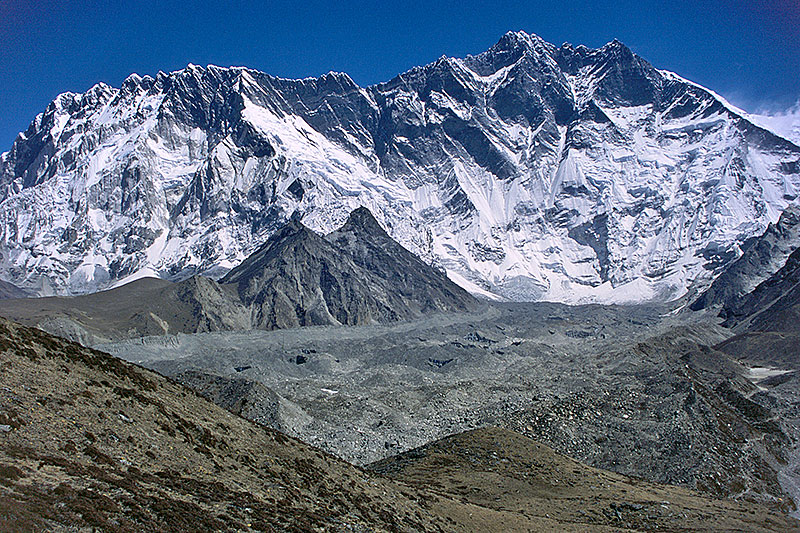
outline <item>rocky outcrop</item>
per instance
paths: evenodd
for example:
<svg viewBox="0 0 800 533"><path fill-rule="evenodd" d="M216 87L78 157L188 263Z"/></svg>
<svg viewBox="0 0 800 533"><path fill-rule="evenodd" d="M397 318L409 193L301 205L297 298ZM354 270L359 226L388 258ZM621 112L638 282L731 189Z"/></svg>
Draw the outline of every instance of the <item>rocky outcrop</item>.
<svg viewBox="0 0 800 533"><path fill-rule="evenodd" d="M222 285L236 285L241 302L250 308L253 327L270 329L311 325L338 324L354 325L414 318L424 312L469 310L475 306L475 299L450 281L444 273L432 269L391 239L367 210L363 208L354 211L340 230L324 238L307 228L296 218L276 233L257 251L219 281Z"/></svg>
<svg viewBox="0 0 800 533"><path fill-rule="evenodd" d="M748 312L739 309L750 296L751 291L783 267L791 253L800 247L800 208L791 206L785 210L776 224L771 224L763 234L746 242L743 246L743 254L724 269L711 285L691 306L692 310L697 310L719 306L721 315L726 318Z"/></svg>
<svg viewBox="0 0 800 533"><path fill-rule="evenodd" d="M234 379L194 370L184 372L172 378L196 391L206 399L242 417L268 427L290 434L296 432L295 428L311 422L312 418L295 404L277 394L271 389L258 382L243 378Z"/></svg>

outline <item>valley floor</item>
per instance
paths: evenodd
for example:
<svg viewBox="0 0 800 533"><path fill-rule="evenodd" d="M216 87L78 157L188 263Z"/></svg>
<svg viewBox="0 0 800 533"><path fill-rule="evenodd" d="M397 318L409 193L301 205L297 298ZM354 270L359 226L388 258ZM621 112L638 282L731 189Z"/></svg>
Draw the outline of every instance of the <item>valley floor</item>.
<svg viewBox="0 0 800 533"><path fill-rule="evenodd" d="M795 531L799 524L776 510L752 503L718 499L686 489L656 484L585 466L519 434L499 428L482 428L443 439L361 469L276 431L248 421L205 400L187 388L143 368L23 326L0 319L0 530L7 531L269 531L292 532L322 531L459 532L490 531L593 531L663 530L676 531ZM475 333L473 343L486 343L487 336Z"/></svg>
<svg viewBox="0 0 800 533"><path fill-rule="evenodd" d="M220 404L246 417L278 429L351 462L365 465L455 433L485 426L501 426L533 438L590 465L657 482L686 485L718 496L753 499L790 512L794 507L786 492L796 498L798 425L795 414L798 368L779 368L783 381L775 385L754 374L748 361L738 361L711 347L732 335L708 315L675 313L667 306L572 306L544 303L487 304L472 314L441 314L398 324L151 337L101 345L101 349L179 380Z"/></svg>

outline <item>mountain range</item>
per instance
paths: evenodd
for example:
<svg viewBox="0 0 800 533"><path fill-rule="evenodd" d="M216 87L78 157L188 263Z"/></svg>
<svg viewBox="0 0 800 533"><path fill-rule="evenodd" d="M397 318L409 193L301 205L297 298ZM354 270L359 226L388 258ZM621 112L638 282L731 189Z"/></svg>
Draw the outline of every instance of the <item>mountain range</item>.
<svg viewBox="0 0 800 533"><path fill-rule="evenodd" d="M481 55L440 59L375 86L360 88L344 73L291 81L243 67L194 67L57 97L0 158L0 506L0 530L215 531L445 531L796 530L800 492L799 360L800 278L800 145L706 89L648 63L616 40L598 49L548 44L536 36L512 31Z"/></svg>
<svg viewBox="0 0 800 533"><path fill-rule="evenodd" d="M0 160L0 277L25 291L42 295L83 295L150 275L178 282L199 274L218 279L257 250L293 216L319 235L332 232L357 206L367 206L396 241L470 291L487 297L570 302L627 302L670 299L707 284L791 204L799 203L800 146L755 124L713 92L648 63L617 40L597 49L566 44L557 47L524 32L510 32L484 53L463 58L446 57L365 89L341 72L299 80L282 79L244 67L193 66L153 77L132 75L117 89L100 83L82 94L63 93L35 118Z"/></svg>

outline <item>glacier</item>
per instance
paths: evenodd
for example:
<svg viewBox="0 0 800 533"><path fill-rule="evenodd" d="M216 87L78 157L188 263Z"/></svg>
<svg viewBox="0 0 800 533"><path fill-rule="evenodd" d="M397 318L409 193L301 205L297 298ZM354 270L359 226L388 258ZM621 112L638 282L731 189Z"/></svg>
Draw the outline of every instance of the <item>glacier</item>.
<svg viewBox="0 0 800 533"><path fill-rule="evenodd" d="M82 94L65 93L57 97L0 158L0 278L41 295L82 294L113 287L147 275L178 281L200 273L217 279L239 263L296 213L309 228L324 234L341 225L354 208L365 205L396 240L473 293L489 298L587 303L626 303L673 299L710 282L723 266L741 255L741 245L776 221L787 206L799 203L800 146L767 129L711 91L670 72L657 69L616 40L598 49L566 44L557 47L525 32L508 32L487 52L463 58L445 57L374 86L360 87L344 72L297 80L279 78L245 67L190 66L175 72L127 78L119 89L100 83Z"/></svg>

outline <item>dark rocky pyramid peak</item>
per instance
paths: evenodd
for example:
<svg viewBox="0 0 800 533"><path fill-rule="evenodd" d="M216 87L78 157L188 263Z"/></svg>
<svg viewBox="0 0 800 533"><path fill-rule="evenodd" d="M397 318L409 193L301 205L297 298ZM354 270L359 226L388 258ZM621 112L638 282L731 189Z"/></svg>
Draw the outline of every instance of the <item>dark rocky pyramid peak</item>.
<svg viewBox="0 0 800 533"><path fill-rule="evenodd" d="M377 235L389 237L388 234L380 224L369 209L362 205L351 212L346 222L338 231L343 232L352 232L357 233L366 232L373 235Z"/></svg>
<svg viewBox="0 0 800 533"><path fill-rule="evenodd" d="M597 50L599 57L603 58L606 62L618 64L628 65L632 63L640 63L639 68L649 66L649 63L637 56L632 50L616 38Z"/></svg>
<svg viewBox="0 0 800 533"><path fill-rule="evenodd" d="M219 281L223 284L235 284L241 302L250 308L253 326L267 329L326 324L362 324L413 318L425 312L473 309L475 302L473 297L391 239L367 208L362 207L353 211L344 225L337 231L322 237L302 224L299 214L295 215L254 253Z"/></svg>
<svg viewBox="0 0 800 533"><path fill-rule="evenodd" d="M531 58L535 65L537 60L549 55L555 48L537 36L520 31L512 31L505 34L491 47L486 51L476 55L470 55L462 60L463 64L481 76L488 76L503 68L513 65L525 57Z"/></svg>
<svg viewBox="0 0 800 533"><path fill-rule="evenodd" d="M302 214L296 212L290 216L285 224L276 231L265 243L261 248L265 248L277 241L285 240L287 238L309 238L320 237L315 232L303 224L302 219Z"/></svg>
<svg viewBox="0 0 800 533"><path fill-rule="evenodd" d="M302 222L300 214L294 214L287 222L271 236L252 254L220 280L221 284L234 283L249 279L259 273L267 263L283 255L292 247L303 244L308 244L312 247L320 245L324 247L328 245L323 238L305 226Z"/></svg>
<svg viewBox="0 0 800 533"><path fill-rule="evenodd" d="M379 283L391 288L394 296L398 296L415 310L413 314L436 310L459 310L472 309L475 303L474 298L448 278L446 274L435 269L392 239L365 206L352 211L346 223L339 229L323 237L339 251L345 254L368 276L372 277Z"/></svg>

